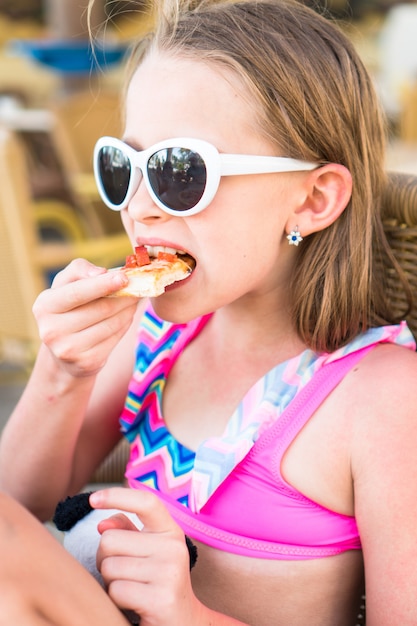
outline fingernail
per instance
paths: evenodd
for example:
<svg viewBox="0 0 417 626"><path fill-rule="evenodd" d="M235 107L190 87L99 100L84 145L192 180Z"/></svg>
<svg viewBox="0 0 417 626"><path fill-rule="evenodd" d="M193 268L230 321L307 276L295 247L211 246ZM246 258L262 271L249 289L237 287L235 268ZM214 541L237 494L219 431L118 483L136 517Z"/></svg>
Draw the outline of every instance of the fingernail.
<svg viewBox="0 0 417 626"><path fill-rule="evenodd" d="M94 507L95 506L99 505L102 499L100 491L97 491L90 494L89 499L90 505Z"/></svg>

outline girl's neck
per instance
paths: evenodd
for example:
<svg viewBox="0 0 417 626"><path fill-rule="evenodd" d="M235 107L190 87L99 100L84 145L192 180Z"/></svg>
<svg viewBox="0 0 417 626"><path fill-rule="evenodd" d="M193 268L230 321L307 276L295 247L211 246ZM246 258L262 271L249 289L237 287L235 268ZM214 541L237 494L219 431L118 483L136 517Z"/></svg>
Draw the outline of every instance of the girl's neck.
<svg viewBox="0 0 417 626"><path fill-rule="evenodd" d="M240 357L247 359L249 355L254 361L270 362L274 364L295 356L307 348L297 335L288 312L279 308L259 311L246 307L237 307L233 305L216 311L205 330L207 334L207 343L210 343L212 353L216 354L221 358Z"/></svg>

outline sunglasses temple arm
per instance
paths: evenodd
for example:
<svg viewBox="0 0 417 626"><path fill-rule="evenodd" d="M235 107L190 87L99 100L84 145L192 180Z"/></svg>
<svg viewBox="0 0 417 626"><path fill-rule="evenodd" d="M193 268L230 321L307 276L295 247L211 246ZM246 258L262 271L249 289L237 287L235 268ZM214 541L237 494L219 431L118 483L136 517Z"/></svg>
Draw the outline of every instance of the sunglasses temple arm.
<svg viewBox="0 0 417 626"><path fill-rule="evenodd" d="M219 154L221 166L220 172L222 176L264 173L290 172L295 171L309 171L319 167L317 163L308 162L285 157L276 157L270 156Z"/></svg>

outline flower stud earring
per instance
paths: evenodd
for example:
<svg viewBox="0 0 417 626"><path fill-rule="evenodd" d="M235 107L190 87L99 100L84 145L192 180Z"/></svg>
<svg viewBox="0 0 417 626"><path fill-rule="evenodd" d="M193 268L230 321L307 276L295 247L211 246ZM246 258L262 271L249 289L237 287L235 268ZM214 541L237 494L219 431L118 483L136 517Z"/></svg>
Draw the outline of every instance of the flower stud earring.
<svg viewBox="0 0 417 626"><path fill-rule="evenodd" d="M288 242L289 240L289 245L291 245L298 246L299 244L303 239L298 228L298 226L294 226L296 227L287 235Z"/></svg>

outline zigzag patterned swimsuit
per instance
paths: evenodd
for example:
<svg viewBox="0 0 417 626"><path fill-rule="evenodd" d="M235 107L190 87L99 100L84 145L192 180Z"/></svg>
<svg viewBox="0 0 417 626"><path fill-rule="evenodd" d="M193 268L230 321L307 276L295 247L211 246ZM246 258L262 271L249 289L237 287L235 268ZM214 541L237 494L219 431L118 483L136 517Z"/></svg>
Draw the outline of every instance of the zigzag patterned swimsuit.
<svg viewBox="0 0 417 626"><path fill-rule="evenodd" d="M351 368L374 346L382 342L396 343L414 350L415 344L406 324L370 329L336 352L318 354L309 350L276 366L249 390L232 416L222 436L210 438L203 442L195 452L186 448L172 437L165 424L162 412L162 397L166 380L177 357L204 327L211 316L205 316L187 324L173 324L160 320L149 306L143 317L139 331L136 363L124 409L120 419L121 427L132 447L126 473L131 488L148 488L157 490L175 519L189 536L219 549L243 555L273 559L303 559L325 557L361 547L357 526L354 518L338 514L317 504L286 483L280 472L281 460L286 450L319 405Z"/></svg>

